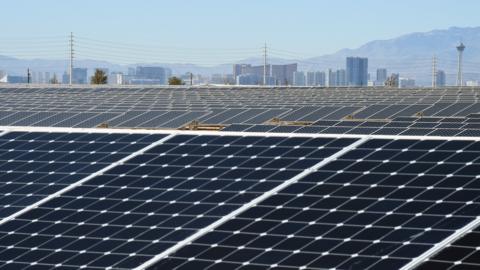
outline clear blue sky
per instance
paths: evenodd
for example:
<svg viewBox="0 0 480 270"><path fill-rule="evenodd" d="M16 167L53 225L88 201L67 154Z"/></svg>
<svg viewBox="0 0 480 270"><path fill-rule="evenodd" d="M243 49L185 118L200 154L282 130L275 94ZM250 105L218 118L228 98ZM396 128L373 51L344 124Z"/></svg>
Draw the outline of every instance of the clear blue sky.
<svg viewBox="0 0 480 270"><path fill-rule="evenodd" d="M249 49L260 48L265 41L273 48L295 52L300 56L315 56L334 52L342 48L355 48L370 40L391 38L408 33L447 28L454 26L480 26L478 16L480 9L480 1L476 0L291 0L168 0L16 0L12 1L2 1L0 21L2 28L0 35L0 44L4 38L10 46L20 43L15 39L36 37L65 36L71 31L82 37L106 41L162 47L167 54L169 47L193 48L209 50L213 48L226 49L237 49L245 53ZM231 58L238 54L223 52L218 58ZM199 62L202 58L201 53L197 53Z"/></svg>

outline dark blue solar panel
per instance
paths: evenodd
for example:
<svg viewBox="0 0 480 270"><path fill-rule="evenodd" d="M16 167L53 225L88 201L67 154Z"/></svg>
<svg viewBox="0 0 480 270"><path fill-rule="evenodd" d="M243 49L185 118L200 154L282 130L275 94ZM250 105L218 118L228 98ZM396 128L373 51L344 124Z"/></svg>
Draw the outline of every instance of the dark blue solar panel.
<svg viewBox="0 0 480 270"><path fill-rule="evenodd" d="M480 229L478 226L477 228L469 232L453 243L443 248L436 254L416 268L418 270L428 270L432 269L439 270L473 270L480 269Z"/></svg>
<svg viewBox="0 0 480 270"><path fill-rule="evenodd" d="M298 269L399 269L479 216L480 208L478 150L480 142L469 141L415 140L371 140L281 191L254 207L227 222L157 263L152 269ZM472 260L477 253L471 250L464 256ZM473 269L469 268L451 268L456 269Z"/></svg>
<svg viewBox="0 0 480 270"><path fill-rule="evenodd" d="M90 134L81 133L10 132L0 138L0 218L6 217L44 198L89 175L98 171L138 150L142 149L152 142L164 136L117 134L94 133Z"/></svg>
<svg viewBox="0 0 480 270"><path fill-rule="evenodd" d="M19 269L33 264L50 268L55 266L96 269L111 267L115 269L132 269L194 233L298 174L355 141L355 139L250 137L222 136L191 136L184 135L173 137L168 141L95 178L0 226L0 263Z"/></svg>

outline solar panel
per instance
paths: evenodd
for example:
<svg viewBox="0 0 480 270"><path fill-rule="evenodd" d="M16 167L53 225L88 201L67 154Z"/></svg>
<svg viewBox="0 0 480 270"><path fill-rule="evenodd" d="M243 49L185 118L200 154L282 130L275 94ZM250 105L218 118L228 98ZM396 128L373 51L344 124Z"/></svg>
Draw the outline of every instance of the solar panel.
<svg viewBox="0 0 480 270"><path fill-rule="evenodd" d="M259 137L215 136L200 136L178 135L107 171L5 223L0 225L0 245L4 250L0 255L0 262L12 268L22 268L33 264L39 267L101 268L130 269L136 267L203 228L311 167L355 141L356 139Z"/></svg>
<svg viewBox="0 0 480 270"><path fill-rule="evenodd" d="M156 139L162 136L148 136L142 135L141 141L125 140L130 135L122 134L115 134L51 133L36 132L32 133L22 132L11 132L0 137L0 192L1 196L0 203L0 218L4 218L21 210L27 206L39 201L56 192L84 178L137 151L151 143L152 138ZM146 137L151 138L145 141Z"/></svg>
<svg viewBox="0 0 480 270"><path fill-rule="evenodd" d="M476 228L466 234L458 240L443 249L415 269L418 270L426 270L430 269L447 270L471 270L480 269L480 232L479 228Z"/></svg>
<svg viewBox="0 0 480 270"><path fill-rule="evenodd" d="M480 213L477 190L479 169L475 162L479 157L475 154L480 142L467 141L417 140L376 140L369 141L316 171L225 223L157 263L152 269L263 269L267 268L290 269L399 269L419 256L475 219Z"/></svg>

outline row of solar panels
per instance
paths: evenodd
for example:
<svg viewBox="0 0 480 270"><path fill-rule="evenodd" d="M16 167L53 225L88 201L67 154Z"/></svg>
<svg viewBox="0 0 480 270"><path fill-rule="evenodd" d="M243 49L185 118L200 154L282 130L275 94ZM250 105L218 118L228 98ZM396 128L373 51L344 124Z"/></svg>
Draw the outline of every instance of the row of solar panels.
<svg viewBox="0 0 480 270"><path fill-rule="evenodd" d="M477 121L468 121L466 124L461 122L462 119L450 118L443 118L447 120L461 120L456 122L444 121L446 122L424 122L382 121L319 121L311 125L262 125L234 124L224 128L223 131L261 132L280 133L303 133L342 134L373 135L394 135L417 136L454 136L471 137L480 136L480 123Z"/></svg>
<svg viewBox="0 0 480 270"><path fill-rule="evenodd" d="M400 117L408 117L416 115L420 109L418 105L406 106L401 105L386 106L384 111L376 105L367 108L351 107L306 107L291 110L283 109L218 109L211 111L183 111L179 110L149 111L126 111L122 113L106 112L99 113L87 111L83 112L43 111L45 112L10 110L12 111L0 111L0 125L31 126L81 127L94 127L102 123L107 123L111 126L118 127L170 128L177 128L195 120L208 124L262 124L275 118L285 121L300 121L315 122L323 120L339 120L347 117L360 119L394 119ZM459 110L464 111L461 115L465 117L480 110L478 103L466 108L462 104L445 105L446 109L441 110L435 114L422 113L421 116L451 117L460 115L453 113ZM455 106L456 111L446 110ZM417 118L410 118L413 122Z"/></svg>
<svg viewBox="0 0 480 270"><path fill-rule="evenodd" d="M399 269L410 263L417 267L416 259L426 252L443 251L426 263L446 268L451 267L480 267L479 263L471 260L468 253L461 259L440 243L449 237L458 238L462 230L477 223L480 212L480 142L472 140L422 139L340 138L321 136L260 136L253 134L202 135L198 133L184 134L153 134L34 132L9 132L0 136L0 269L133 269L138 267L156 269Z"/></svg>
<svg viewBox="0 0 480 270"><path fill-rule="evenodd" d="M38 89L22 88L18 89L0 88L0 99L5 108L28 110L33 108L38 111L44 111L57 109L66 111L79 112L87 110L98 112L104 112L108 110L112 112L123 112L127 110L201 110L219 108L249 108L272 109L290 109L294 107L312 106L316 107L320 105L338 107L347 106L362 107L374 105L425 105L430 106L437 103L454 104L464 104L462 109L467 108L478 101L478 89L472 90L429 90L425 89L417 90L365 89L324 89L320 88L312 89L263 89L259 88L245 89L226 89L222 88L204 89L123 89L119 88L107 89Z"/></svg>
<svg viewBox="0 0 480 270"><path fill-rule="evenodd" d="M279 112L272 110L261 113L255 110L251 110L246 113L241 113L231 118L231 113L219 113L210 117L204 112L169 111L157 112L128 112L124 114L67 113L0 112L0 125L33 126L74 127L89 128L105 123L112 127L159 128L177 128L183 126L195 119L204 119L208 122L215 123L220 120L228 118L235 122L249 118L251 122L258 122L258 124L232 124L225 127L223 131L267 132L280 133L313 133L336 134L363 134L386 135L404 135L455 136L480 136L480 124L477 118L398 118L391 120L377 120L373 121L355 120L344 121L322 120L306 125L277 125L273 124L267 125L261 123L269 121Z"/></svg>
<svg viewBox="0 0 480 270"><path fill-rule="evenodd" d="M389 120L376 119L374 120L357 120L353 119L340 121L328 120L322 120L306 125L265 125L235 124L225 127L223 131L261 132L282 133L312 133L335 134L382 135L431 136L458 136L469 137L480 136L480 120L477 114L471 114L466 117L400 117Z"/></svg>

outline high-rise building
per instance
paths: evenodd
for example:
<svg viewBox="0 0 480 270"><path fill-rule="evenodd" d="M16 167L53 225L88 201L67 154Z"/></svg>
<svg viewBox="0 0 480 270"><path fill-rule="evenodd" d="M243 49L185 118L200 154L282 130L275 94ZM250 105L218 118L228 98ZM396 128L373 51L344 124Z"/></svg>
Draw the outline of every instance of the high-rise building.
<svg viewBox="0 0 480 270"><path fill-rule="evenodd" d="M263 80L263 76L261 77L254 74L241 74L236 77L236 84L239 85L259 85L261 84Z"/></svg>
<svg viewBox="0 0 480 270"><path fill-rule="evenodd" d="M298 65L295 62L294 64L278 65L272 65L271 76L276 79L275 80L275 84L278 85L291 85L293 84L294 76L294 72L297 72Z"/></svg>
<svg viewBox="0 0 480 270"><path fill-rule="evenodd" d="M75 84L88 84L87 68L73 68L72 77L72 83Z"/></svg>
<svg viewBox="0 0 480 270"><path fill-rule="evenodd" d="M345 86L347 85L346 78L346 71L344 69L340 69L335 72L336 80L336 86Z"/></svg>
<svg viewBox="0 0 480 270"><path fill-rule="evenodd" d="M326 86L329 87L335 87L337 86L336 75L336 71L331 70L333 69L328 69L326 73Z"/></svg>
<svg viewBox="0 0 480 270"><path fill-rule="evenodd" d="M315 85L318 86L326 86L326 76L325 72L322 72L319 71L315 72Z"/></svg>
<svg viewBox="0 0 480 270"><path fill-rule="evenodd" d="M296 71L298 72L294 72L293 83L294 86L305 86L306 84L305 78L305 74L304 72L300 72Z"/></svg>
<svg viewBox="0 0 480 270"><path fill-rule="evenodd" d="M49 84L51 80L50 72L45 72L45 78L44 76L45 82L45 83Z"/></svg>
<svg viewBox="0 0 480 270"><path fill-rule="evenodd" d="M164 79L166 74L165 69L162 67L156 67L142 66L138 66L136 69L135 75L139 78L144 79Z"/></svg>
<svg viewBox="0 0 480 270"><path fill-rule="evenodd" d="M291 85L293 82L293 73L297 71L297 64L277 65L266 65L267 77L267 85ZM261 78L262 82L259 84L263 84L264 68L266 68L262 65L257 66L253 66L249 64L233 64L233 76L238 83L238 75L254 75ZM244 76L240 81L249 81ZM255 77L249 77L251 79ZM273 83L271 82L273 77Z"/></svg>
<svg viewBox="0 0 480 270"><path fill-rule="evenodd" d="M241 74L253 74L257 76L262 78L263 81L264 73L264 69L265 67L267 71L267 77L268 75L269 77L271 65L266 65L266 67L262 66L264 65L256 66L249 66L251 65L247 66L242 70L245 71Z"/></svg>
<svg viewBox="0 0 480 270"><path fill-rule="evenodd" d="M0 77L0 83L10 83L14 84L21 83L26 83L28 82L28 78L25 76L15 76L6 74L2 76L4 77Z"/></svg>
<svg viewBox="0 0 480 270"><path fill-rule="evenodd" d="M233 67L233 75L235 78L240 75L249 73L248 70L251 66L250 64L234 64Z"/></svg>
<svg viewBox="0 0 480 270"><path fill-rule="evenodd" d="M442 70L438 70L436 74L436 85L437 87L441 87L446 86L446 75L444 71Z"/></svg>
<svg viewBox="0 0 480 270"><path fill-rule="evenodd" d="M384 84L387 79L388 73L386 68L378 68L376 72L376 85L384 85Z"/></svg>
<svg viewBox="0 0 480 270"><path fill-rule="evenodd" d="M347 57L346 62L346 82L348 86L358 87L363 86L368 86L368 58L354 57Z"/></svg>
<svg viewBox="0 0 480 270"><path fill-rule="evenodd" d="M305 84L307 86L314 86L318 85L316 83L315 72L308 72L306 73Z"/></svg>
<svg viewBox="0 0 480 270"><path fill-rule="evenodd" d="M328 69L326 75L325 73L325 78L326 80L325 85L328 87L342 87L347 85L346 78L346 71L343 69L336 70Z"/></svg>
<svg viewBox="0 0 480 270"><path fill-rule="evenodd" d="M135 73L134 79L131 80L131 84L155 84L166 85L171 74L171 70L167 68L160 67L138 66Z"/></svg>
<svg viewBox="0 0 480 270"><path fill-rule="evenodd" d="M107 77L108 79L108 84L113 85L120 85L124 84L124 74L121 72L111 72L109 76Z"/></svg>
<svg viewBox="0 0 480 270"><path fill-rule="evenodd" d="M260 85L264 83L263 79L265 70L266 68L266 74L267 76L265 81L267 85L273 85L272 80L270 77L271 65L267 65L265 66L261 65L257 66L253 66L249 64L235 64L233 67L233 71L235 79L239 85ZM238 80L239 75L246 75L241 78ZM257 78L260 78L260 82L256 84ZM226 83L224 78L220 78L224 82L222 83Z"/></svg>

